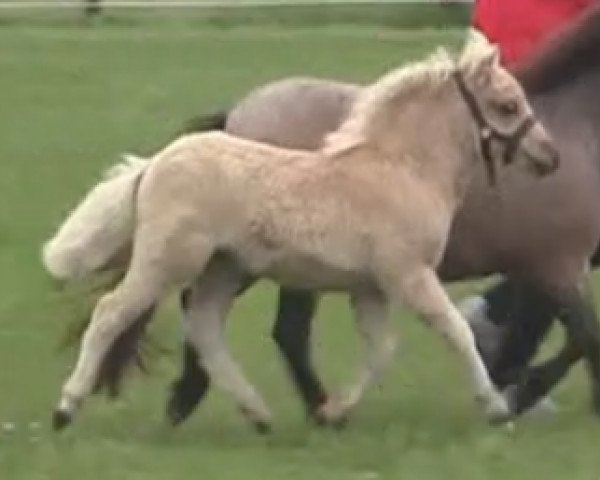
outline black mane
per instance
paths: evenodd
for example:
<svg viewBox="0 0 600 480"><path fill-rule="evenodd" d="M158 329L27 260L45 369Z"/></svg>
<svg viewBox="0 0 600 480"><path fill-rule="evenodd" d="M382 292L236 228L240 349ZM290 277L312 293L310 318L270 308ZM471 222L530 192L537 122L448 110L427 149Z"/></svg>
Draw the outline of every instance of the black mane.
<svg viewBox="0 0 600 480"><path fill-rule="evenodd" d="M600 5L594 5L581 14L574 22L551 37L531 58L515 67L513 72L529 95L537 94L560 86L587 72L593 68L600 66Z"/></svg>

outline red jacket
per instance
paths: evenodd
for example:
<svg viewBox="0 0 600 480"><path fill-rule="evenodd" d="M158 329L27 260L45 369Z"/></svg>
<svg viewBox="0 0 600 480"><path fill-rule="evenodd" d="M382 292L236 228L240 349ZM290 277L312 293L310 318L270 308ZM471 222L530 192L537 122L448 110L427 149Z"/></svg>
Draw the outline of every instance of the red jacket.
<svg viewBox="0 0 600 480"><path fill-rule="evenodd" d="M545 38L567 23L585 9L600 0L476 0L473 25L480 30L494 43L498 44L500 48L503 62L507 65L513 65L528 56L536 46L540 44Z"/></svg>

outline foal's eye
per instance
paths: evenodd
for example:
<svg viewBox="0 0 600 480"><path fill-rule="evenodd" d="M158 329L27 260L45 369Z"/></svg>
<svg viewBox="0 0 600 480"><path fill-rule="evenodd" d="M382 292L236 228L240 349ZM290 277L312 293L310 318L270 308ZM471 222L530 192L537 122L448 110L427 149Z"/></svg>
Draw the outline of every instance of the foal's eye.
<svg viewBox="0 0 600 480"><path fill-rule="evenodd" d="M497 103L495 106L499 113L505 116L515 115L518 111L519 107L517 101L509 100L511 101L501 102Z"/></svg>

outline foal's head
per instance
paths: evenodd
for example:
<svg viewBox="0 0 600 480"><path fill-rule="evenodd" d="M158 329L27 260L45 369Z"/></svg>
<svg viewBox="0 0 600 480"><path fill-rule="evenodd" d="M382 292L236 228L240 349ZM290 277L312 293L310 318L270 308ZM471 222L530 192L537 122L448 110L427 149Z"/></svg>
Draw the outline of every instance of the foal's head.
<svg viewBox="0 0 600 480"><path fill-rule="evenodd" d="M506 165L517 159L521 160L534 174L543 175L553 172L559 165L559 154L544 127L535 118L522 88L512 75L499 64L499 51L480 34L473 31L458 62L459 67L454 76L458 88L477 126L480 139L481 153L486 161L492 182L495 174L495 157L500 156Z"/></svg>

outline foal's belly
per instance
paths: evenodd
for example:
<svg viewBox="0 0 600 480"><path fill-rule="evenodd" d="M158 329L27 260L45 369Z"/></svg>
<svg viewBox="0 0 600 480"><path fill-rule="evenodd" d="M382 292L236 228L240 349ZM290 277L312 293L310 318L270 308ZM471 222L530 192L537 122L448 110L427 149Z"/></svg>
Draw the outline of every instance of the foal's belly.
<svg viewBox="0 0 600 480"><path fill-rule="evenodd" d="M244 252L238 252L238 260L250 274L256 277L269 278L283 286L291 288L334 291L339 290L347 291L359 285L371 282L367 274L351 262L339 261L341 259L325 259L317 255L304 252L289 252L283 253L273 250L266 250L257 255L255 250L252 255L244 255Z"/></svg>

